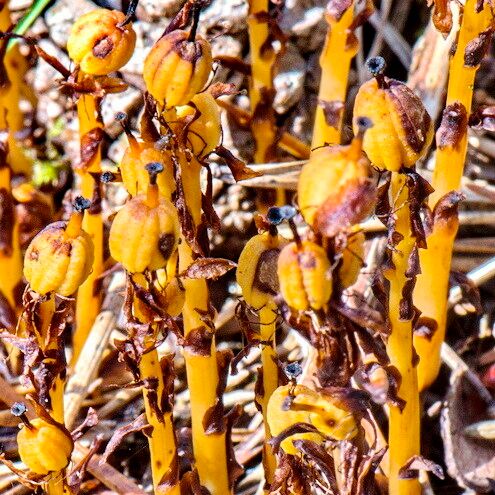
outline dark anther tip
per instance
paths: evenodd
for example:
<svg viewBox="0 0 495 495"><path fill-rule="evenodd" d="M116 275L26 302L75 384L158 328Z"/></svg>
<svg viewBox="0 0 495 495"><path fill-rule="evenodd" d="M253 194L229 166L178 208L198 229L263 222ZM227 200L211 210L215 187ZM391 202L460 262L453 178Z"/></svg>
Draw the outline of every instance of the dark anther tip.
<svg viewBox="0 0 495 495"><path fill-rule="evenodd" d="M107 184L114 181L116 176L115 175L114 173L110 171L105 171L107 172L102 173L100 179L102 183Z"/></svg>
<svg viewBox="0 0 495 495"><path fill-rule="evenodd" d="M294 207L289 205L278 207L270 207L265 218L273 225L278 225L285 220L290 220L294 218L297 213L297 211Z"/></svg>
<svg viewBox="0 0 495 495"><path fill-rule="evenodd" d="M163 172L164 168L162 163L158 162L152 162L145 165L145 168L150 175L156 175L162 172Z"/></svg>
<svg viewBox="0 0 495 495"><path fill-rule="evenodd" d="M371 75L375 77L383 74L385 70L386 66L386 63L383 57L379 56L375 56L377 57L372 57L367 60L365 64L367 69L370 73Z"/></svg>
<svg viewBox="0 0 495 495"><path fill-rule="evenodd" d="M293 362L288 364L285 368L285 373L289 379L294 379L301 375L303 370L302 369L301 365L297 362Z"/></svg>
<svg viewBox="0 0 495 495"><path fill-rule="evenodd" d="M371 119L367 117L359 116L356 119L356 124L360 133L364 133L364 132L372 127L373 127L373 123Z"/></svg>
<svg viewBox="0 0 495 495"><path fill-rule="evenodd" d="M124 112L117 112L115 115L115 119L119 121L123 121L127 120L127 114Z"/></svg>
<svg viewBox="0 0 495 495"><path fill-rule="evenodd" d="M11 410L11 414L16 417L20 417L24 415L27 411L27 409L26 405L22 402L16 402L12 405Z"/></svg>
<svg viewBox="0 0 495 495"><path fill-rule="evenodd" d="M91 205L91 201L81 196L77 196L79 197L76 197L73 203L73 207L75 211L79 212L83 212L84 210L89 209Z"/></svg>

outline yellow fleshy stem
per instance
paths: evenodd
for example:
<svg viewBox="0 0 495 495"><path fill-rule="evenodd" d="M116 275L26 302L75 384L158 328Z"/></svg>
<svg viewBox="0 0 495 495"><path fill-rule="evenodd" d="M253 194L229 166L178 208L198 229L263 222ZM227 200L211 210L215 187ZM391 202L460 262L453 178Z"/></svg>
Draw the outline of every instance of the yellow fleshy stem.
<svg viewBox="0 0 495 495"><path fill-rule="evenodd" d="M404 236L402 241L396 246L397 250L392 253L392 259L395 269L389 269L384 274L390 283L389 302L389 315L391 326L391 333L388 338L387 350L391 363L398 371L401 377L400 386L398 392L399 397L406 402L402 412L398 407L391 405L389 419L389 460L390 464L389 481L389 495L421 495L421 488L418 479L399 479L399 471L411 457L420 453L420 421L419 396L417 382L417 372L414 363L412 324L410 320L405 321L400 319L399 308L405 283L409 257L415 241L411 234L409 210L407 206L408 193L405 184L405 176L393 172L391 188L391 203L397 208L396 215L396 231Z"/></svg>
<svg viewBox="0 0 495 495"><path fill-rule="evenodd" d="M0 291L8 301L12 308L19 309L19 304L18 295L19 289L22 279L22 257L19 243L18 226L14 213L14 225L11 226L12 230L12 235L11 248L6 252L0 251ZM3 166L0 170L0 192L12 198L11 193L11 169L7 166Z"/></svg>
<svg viewBox="0 0 495 495"><path fill-rule="evenodd" d="M144 397L145 410L148 423L153 427L150 437L148 439L151 457L151 461L153 484L156 493L163 495L180 495L180 485L176 483L172 485L167 485L166 489L159 488L160 483L167 474L175 461L176 455L176 442L172 418L172 412L165 413L162 418L158 418L155 411L150 405L149 393L145 388L143 393ZM142 378L158 378L157 394L159 399L162 395L164 390L164 380L157 350L155 349L143 354L140 363L140 372Z"/></svg>
<svg viewBox="0 0 495 495"><path fill-rule="evenodd" d="M219 379L217 364L215 338L213 337L209 356L204 356L192 353L189 349L184 349L184 354L189 391L192 423L192 437L195 465L197 467L201 483L213 494L218 495L230 494L228 472L225 433L206 434L203 425L203 419L208 410L216 404ZM187 279L183 281L185 290L185 302L183 310L184 333L186 337L191 331L205 326L200 313L209 310L209 297L206 279ZM181 172L186 202L195 224L199 226L201 215L200 164L195 160L189 163L181 155ZM186 269L194 261L192 249L183 238L179 248L179 273Z"/></svg>
<svg viewBox="0 0 495 495"><path fill-rule="evenodd" d="M414 303L422 313L422 316L433 319L437 323L437 328L431 339L416 335L413 342L420 359L418 370L418 379L420 391L426 388L437 378L440 366L440 347L445 337L449 278L453 245L457 230L455 221L448 229L443 225L435 226L433 232L427 239L428 249L420 251L422 274L418 277L414 295ZM475 75L478 67L468 67L464 65L464 57L466 46L494 22L489 2L485 2L482 12L476 13L477 0L467 0L464 9L455 53L450 62L447 106L459 102L465 107L467 115L470 113ZM436 155L436 161L432 184L435 191L430 198L430 206L433 207L441 197L450 192L459 189L467 150L467 127L457 144L453 146L438 147Z"/></svg>
<svg viewBox="0 0 495 495"><path fill-rule="evenodd" d="M55 297L52 293L48 299L42 302L39 307L39 316L41 324L39 339L39 345L45 352L51 349L56 349L57 343L57 339L47 343L48 332L55 310ZM49 412L53 419L58 422L63 424L64 420L63 398L65 382L59 374L55 379L49 392L51 403L51 408ZM45 489L48 495L61 495L69 492L65 490L64 477L64 471L52 473L51 477L45 485Z"/></svg>
<svg viewBox="0 0 495 495"><path fill-rule="evenodd" d="M8 161L12 169L16 173L22 173L28 176L31 174L31 162L26 155L15 138L16 133L24 128L23 114L19 108L19 101L25 87L24 80L24 76L28 69L28 65L25 59L21 54L19 50L19 46L15 46L6 53L4 61L9 84L0 90L0 129L8 129L9 135L8 139L9 151L9 156ZM12 23L7 0L0 2L0 31L5 32L11 27ZM5 39L2 43L8 43L9 39Z"/></svg>
<svg viewBox="0 0 495 495"><path fill-rule="evenodd" d="M276 329L276 306L273 302L269 302L259 310L260 336L263 343L261 353L261 358L263 377L263 394L255 399L261 406L263 416L265 432L265 440L263 451L263 462L265 471L266 483L273 483L273 476L276 466L276 460L273 452L268 442L271 438L270 429L267 420L267 412L268 402L272 394L278 386L278 368L276 362L276 341L275 337Z"/></svg>
<svg viewBox="0 0 495 495"><path fill-rule="evenodd" d="M270 29L266 19L262 19L256 16L268 15L269 5L269 0L250 0L249 7L248 27L251 58L251 71L250 92L251 108L254 116L259 104L263 104L263 92L273 90L273 67L276 57L274 52L269 48L262 54L261 50L270 33ZM256 163L266 163L271 148L275 140L276 131L274 127L273 114L272 108L266 108L267 118L257 118L252 121L252 130L256 145L256 149L254 158Z"/></svg>
<svg viewBox="0 0 495 495"><path fill-rule="evenodd" d="M76 308L76 326L73 343L73 360L77 358L100 310L101 302L101 291L94 288L98 286L98 279L103 272L103 223L101 213L97 211L88 211L84 217L83 228L91 237L94 245L94 259L92 271L77 293ZM77 106L80 130L79 132L81 137L96 127L103 127L99 117L95 97L89 94L80 95ZM89 172L101 173L100 151L99 149L87 171L80 175L81 180L80 189L83 196L90 199L94 196L95 181Z"/></svg>
<svg viewBox="0 0 495 495"><path fill-rule="evenodd" d="M326 144L340 144L341 140L342 119L347 91L348 80L351 62L356 53L356 46L348 46L349 28L354 18L354 5L352 4L344 13L340 19L335 19L327 13L326 18L329 26L324 46L320 58L320 65L322 69L312 142L312 149ZM337 121L334 123L326 120L323 104L335 105Z"/></svg>

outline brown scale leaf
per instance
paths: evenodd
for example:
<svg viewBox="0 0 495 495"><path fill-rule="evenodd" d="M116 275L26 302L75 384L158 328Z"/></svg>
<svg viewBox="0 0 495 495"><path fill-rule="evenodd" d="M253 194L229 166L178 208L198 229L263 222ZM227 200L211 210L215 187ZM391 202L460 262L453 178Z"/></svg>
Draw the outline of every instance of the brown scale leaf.
<svg viewBox="0 0 495 495"><path fill-rule="evenodd" d="M95 410L91 406L87 412L86 416L84 420L76 429L72 431L71 435L74 442L84 435L89 429L97 425L99 421L98 416Z"/></svg>
<svg viewBox="0 0 495 495"><path fill-rule="evenodd" d="M175 486L179 483L180 479L179 459L176 452L167 470L158 483L156 490L156 494L164 494L169 492L171 487Z"/></svg>
<svg viewBox="0 0 495 495"><path fill-rule="evenodd" d="M445 36L449 34L452 28L452 14L449 0L428 0L428 6L434 5L432 19L434 25L437 30Z"/></svg>
<svg viewBox="0 0 495 495"><path fill-rule="evenodd" d="M218 434L226 432L227 421L224 415L223 395L225 391L230 363L233 357L232 351L227 349L222 351L217 352L217 357L218 381L216 391L216 395L217 397L215 405L206 411L202 421L204 430L206 434Z"/></svg>
<svg viewBox="0 0 495 495"><path fill-rule="evenodd" d="M311 487L313 480L314 482L313 472L303 460L295 456L289 455L283 453L278 458L278 464L274 474L274 478L270 488L269 493L275 495L292 495L296 493L299 495L311 495L312 492Z"/></svg>
<svg viewBox="0 0 495 495"><path fill-rule="evenodd" d="M443 480L445 478L442 467L432 461L425 458L419 455L415 455L408 460L404 466L402 466L399 472L399 479L413 479L418 477L420 471L426 471L430 472L434 474L439 478Z"/></svg>
<svg viewBox="0 0 495 495"><path fill-rule="evenodd" d="M482 32L475 38L470 41L466 46L464 56L464 65L468 67L476 67L480 65L490 46L493 33L493 29L491 26L490 28Z"/></svg>
<svg viewBox="0 0 495 495"><path fill-rule="evenodd" d="M261 176L262 174L251 169L241 160L237 158L227 149L221 145L215 149L215 153L222 158L223 158L226 164L229 168L233 176L236 181L240 181L257 177Z"/></svg>
<svg viewBox="0 0 495 495"><path fill-rule="evenodd" d="M180 483L180 491L181 495L211 495L208 489L201 485L198 473L195 468L183 474Z"/></svg>
<svg viewBox="0 0 495 495"><path fill-rule="evenodd" d="M335 474L335 464L333 456L328 453L326 449L322 445L310 440L296 440L292 443L301 453L306 459L315 464L324 476L328 484L333 488L337 487L337 480Z"/></svg>
<svg viewBox="0 0 495 495"><path fill-rule="evenodd" d="M269 440L270 445L271 445L273 450L276 454L279 452L281 443L286 439L297 434L302 433L315 433L320 434L319 430L314 426L310 424L306 423L295 423L284 430L274 437Z"/></svg>
<svg viewBox="0 0 495 495"><path fill-rule="evenodd" d="M183 340L183 347L192 354L206 357L211 355L211 348L214 332L209 328L205 326L200 326L200 327L190 330Z"/></svg>
<svg viewBox="0 0 495 495"><path fill-rule="evenodd" d="M330 196L318 209L316 213L314 227L318 232L326 237L333 237L347 228L362 221L372 214L376 203L376 196L377 192L374 183L367 179L351 179L344 184L336 194Z"/></svg>
<svg viewBox="0 0 495 495"><path fill-rule="evenodd" d="M100 127L95 127L81 137L80 150L80 161L75 168L79 171L87 171L99 151L101 143L102 143L105 136L104 130Z"/></svg>
<svg viewBox="0 0 495 495"><path fill-rule="evenodd" d="M443 149L448 147L451 148L456 149L467 132L467 124L468 122L466 108L459 102L455 102L449 105L444 109L440 126L436 133L436 143L438 148Z"/></svg>
<svg viewBox="0 0 495 495"><path fill-rule="evenodd" d="M146 92L143 97L144 106L144 110L141 117L140 123L140 127L141 135L144 141L149 142L154 142L156 143L162 139L162 137L160 133L156 127L153 120L156 113L156 103L150 94Z"/></svg>
<svg viewBox="0 0 495 495"><path fill-rule="evenodd" d="M344 108L344 102L336 100L332 101L319 100L318 104L323 110L323 112L327 125L336 129L338 129L343 112Z"/></svg>
<svg viewBox="0 0 495 495"><path fill-rule="evenodd" d="M421 315L420 315L415 324L413 330L415 335L431 340L434 334L438 330L438 325L437 321L431 318Z"/></svg>
<svg viewBox="0 0 495 495"><path fill-rule="evenodd" d="M71 71L67 68L55 57L49 54L42 49L39 45L35 45L35 49L39 57L43 59L47 63L63 76L64 79L69 79L71 76Z"/></svg>
<svg viewBox="0 0 495 495"><path fill-rule="evenodd" d="M14 225L14 202L11 193L4 188L0 188L0 251L6 256L10 256L12 252L13 231Z"/></svg>
<svg viewBox="0 0 495 495"><path fill-rule="evenodd" d="M199 258L193 262L187 269L180 273L179 277L189 279L197 279L216 280L227 273L229 271L237 266L234 262L226 259L218 258Z"/></svg>
<svg viewBox="0 0 495 495"><path fill-rule="evenodd" d="M109 457L118 447L126 436L132 433L138 432L142 432L146 434L150 434L152 427L148 423L144 412L130 423L118 428L113 434L108 443L100 459L100 464L107 463Z"/></svg>
<svg viewBox="0 0 495 495"><path fill-rule="evenodd" d="M89 463L99 450L103 442L103 435L97 435L91 444L88 450L84 456L70 471L67 475L67 484L70 488L73 493L80 493L80 489L81 485L86 473L87 469Z"/></svg>
<svg viewBox="0 0 495 495"><path fill-rule="evenodd" d="M441 224L443 224L443 228L447 227L457 229L458 221L458 209L460 202L465 199L465 195L457 191L453 191L448 193L439 199L434 208L432 213L433 223L434 226Z"/></svg>

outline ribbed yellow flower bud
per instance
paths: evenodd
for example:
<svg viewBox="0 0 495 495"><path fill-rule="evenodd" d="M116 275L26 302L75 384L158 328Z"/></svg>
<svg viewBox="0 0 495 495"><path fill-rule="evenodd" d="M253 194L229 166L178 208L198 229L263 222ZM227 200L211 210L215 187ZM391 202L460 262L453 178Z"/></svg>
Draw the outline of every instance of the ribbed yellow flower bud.
<svg viewBox="0 0 495 495"><path fill-rule="evenodd" d="M116 10L96 9L80 17L73 25L67 44L67 50L70 58L79 65L83 72L93 75L106 75L123 67L130 59L134 50L136 39L136 35L130 23L125 23L126 17L122 12Z"/></svg>
<svg viewBox="0 0 495 495"><path fill-rule="evenodd" d="M367 66L374 78L361 86L356 96L353 114L357 117L368 117L373 123L373 127L366 132L363 142L363 148L371 161L376 167L396 172L402 167L411 167L426 153L433 137L433 128L431 119L419 98L404 83L384 76L385 63L382 57L375 57L367 60Z"/></svg>
<svg viewBox="0 0 495 495"><path fill-rule="evenodd" d="M112 257L123 265L126 270L132 273L141 273L147 270L157 270L164 267L177 248L180 231L177 213L171 202L160 195L156 181L158 173L163 172L163 165L159 163L150 163L145 167L150 175L150 181L146 195L140 194L128 201L115 217L110 231L109 246Z"/></svg>
<svg viewBox="0 0 495 495"><path fill-rule="evenodd" d="M18 452L23 463L34 473L42 475L62 470L68 465L73 448L73 442L71 437L60 428L47 422L40 418L37 418L23 425L17 435Z"/></svg>
<svg viewBox="0 0 495 495"><path fill-rule="evenodd" d="M290 436L281 442L281 448L288 454L296 455L300 452L293 445L294 440L304 439L322 443L326 437L336 440L352 439L356 435L358 430L356 421L352 412L344 402L322 391L317 392L303 385L294 385L290 384L276 388L268 403L268 421L272 435L276 436L298 423L304 423L314 427L320 432L298 433Z"/></svg>
<svg viewBox="0 0 495 495"><path fill-rule="evenodd" d="M143 75L147 90L157 101L164 104L166 108L189 103L193 96L203 89L209 77L212 67L212 57L210 43L198 36L192 38L185 30L175 30L160 38L151 49L144 63Z"/></svg>
<svg viewBox="0 0 495 495"><path fill-rule="evenodd" d="M24 274L32 289L42 295L52 292L67 297L73 294L86 279L91 271L94 255L94 247L91 239L87 233L81 228L84 211L90 206L90 202L80 196L74 203L74 210L68 222L56 222L49 225L33 238L26 252L24 262Z"/></svg>
<svg viewBox="0 0 495 495"><path fill-rule="evenodd" d="M278 275L281 293L288 306L296 311L319 310L325 307L332 295L332 279L329 260L323 248L314 242L306 240L291 242L282 249L278 258Z"/></svg>

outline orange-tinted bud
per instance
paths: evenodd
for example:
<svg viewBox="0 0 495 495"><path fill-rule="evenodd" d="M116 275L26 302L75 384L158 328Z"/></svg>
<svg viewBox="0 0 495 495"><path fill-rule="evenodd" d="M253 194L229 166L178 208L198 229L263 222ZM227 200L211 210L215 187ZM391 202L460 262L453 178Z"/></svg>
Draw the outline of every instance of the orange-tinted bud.
<svg viewBox="0 0 495 495"><path fill-rule="evenodd" d="M410 167L423 157L428 149L433 137L433 128L431 119L419 98L402 82L385 77L382 73L385 67L385 63L381 57L374 57L367 62L368 68L375 78L363 84L357 93L354 106L355 128L357 127L357 117L368 117L373 123L373 127L366 132L363 142L363 148L371 161L376 167L396 172L403 167Z"/></svg>
<svg viewBox="0 0 495 495"><path fill-rule="evenodd" d="M89 206L89 202L80 197L75 203L76 209L68 222L56 222L49 225L34 237L26 252L24 262L24 275L33 290L42 295L52 292L67 297L73 294L86 279L91 271L94 255L94 248L91 238L81 227L83 215L83 210Z"/></svg>
<svg viewBox="0 0 495 495"><path fill-rule="evenodd" d="M291 242L282 249L278 258L278 275L281 293L288 306L297 311L318 310L323 308L329 300L332 292L332 280L329 260L323 248L311 241L302 241L301 243Z"/></svg>
<svg viewBox="0 0 495 495"><path fill-rule="evenodd" d="M133 137L129 139L129 146L126 150L120 164L120 169L124 185L131 196L145 193L150 182L148 173L146 169L146 165L153 162L162 164L164 168L164 172L159 174L156 181L161 195L167 198L171 197L172 193L175 189L175 181L173 175L172 164L169 156L166 151L158 149L154 143L150 143L138 141Z"/></svg>
<svg viewBox="0 0 495 495"><path fill-rule="evenodd" d="M156 183L156 172L152 174L150 170L154 167L162 171L163 167L160 163L147 164L148 172L150 172L151 181L146 194L140 194L128 201L115 217L110 230L109 246L112 257L123 265L126 270L132 273L141 273L147 270L157 270L165 267L167 263L177 248L180 231L177 212L170 201L159 195L158 187Z"/></svg>
<svg viewBox="0 0 495 495"><path fill-rule="evenodd" d="M342 261L338 271L338 277L343 288L347 288L355 283L363 265L364 251L365 235L363 231L359 231L348 236L345 246L342 246Z"/></svg>
<svg viewBox="0 0 495 495"><path fill-rule="evenodd" d="M73 448L73 442L71 437L60 428L39 418L30 421L30 427L23 426L17 435L17 440L19 455L23 463L34 473L42 475L62 470L68 465Z"/></svg>
<svg viewBox="0 0 495 495"><path fill-rule="evenodd" d="M73 25L67 44L68 56L80 66L83 72L93 75L106 75L123 67L130 59L134 50L136 39L136 35L130 23L122 25L126 16L121 12L116 10L96 9L80 17Z"/></svg>
<svg viewBox="0 0 495 495"><path fill-rule="evenodd" d="M288 454L296 455L300 452L293 446L293 441L303 439L321 443L325 440L324 436L337 440L351 439L357 434L358 428L352 412L345 403L322 391L318 392L303 385L286 385L277 388L271 396L268 405L267 418L272 436L276 436L297 423L305 423L313 426L322 434L314 433L296 433L282 441L281 448Z"/></svg>
<svg viewBox="0 0 495 495"><path fill-rule="evenodd" d="M210 44L198 35L195 40L189 40L189 34L182 30L175 30L160 38L151 49L144 63L143 75L147 89L154 98L168 108L189 103L193 96L203 89L209 77L212 67L212 57Z"/></svg>
<svg viewBox="0 0 495 495"><path fill-rule="evenodd" d="M184 105L176 108L176 115L178 119L183 119L189 116L196 116L188 128L187 139L189 146L193 151L196 156L202 157L207 155L213 151L220 144L221 136L221 125L219 108L213 96L209 93L203 92L194 96L191 101L191 105Z"/></svg>
<svg viewBox="0 0 495 495"><path fill-rule="evenodd" d="M279 283L277 273L277 262L281 247L285 244L284 240L278 235L267 232L252 237L246 244L239 258L236 274L237 282L241 288L244 299L248 304L254 308L259 309L267 304L279 291Z"/></svg>
<svg viewBox="0 0 495 495"><path fill-rule="evenodd" d="M298 201L300 210L306 222L314 228L319 211L326 210L326 202L332 202L337 195L341 195L350 183L356 184L366 180L369 175L369 162L362 150L362 133L361 131L349 146L327 146L315 149L311 154L309 161L302 168L298 184Z"/></svg>

